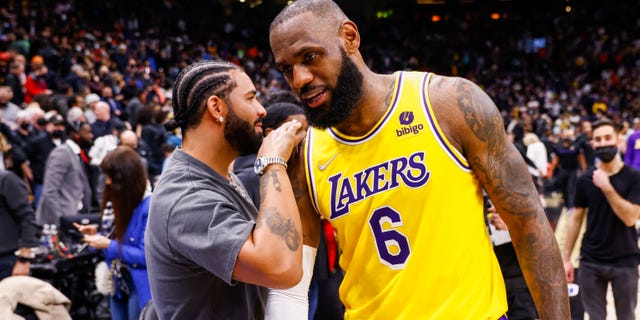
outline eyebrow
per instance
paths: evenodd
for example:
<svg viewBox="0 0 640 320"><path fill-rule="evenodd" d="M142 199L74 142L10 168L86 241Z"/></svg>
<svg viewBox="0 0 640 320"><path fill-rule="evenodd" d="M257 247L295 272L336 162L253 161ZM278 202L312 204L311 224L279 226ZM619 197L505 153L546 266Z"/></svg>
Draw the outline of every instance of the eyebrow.
<svg viewBox="0 0 640 320"><path fill-rule="evenodd" d="M320 46L304 45L298 49L294 52L293 57L294 59L304 55L305 54L310 51L319 50L323 48ZM276 67L279 67L283 65L289 65L289 64L282 62L280 62L276 60Z"/></svg>

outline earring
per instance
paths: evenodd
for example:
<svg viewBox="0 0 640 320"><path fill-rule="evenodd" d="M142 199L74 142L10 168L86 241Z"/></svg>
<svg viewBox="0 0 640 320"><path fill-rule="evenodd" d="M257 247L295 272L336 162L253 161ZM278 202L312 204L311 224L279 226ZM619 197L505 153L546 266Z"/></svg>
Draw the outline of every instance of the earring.
<svg viewBox="0 0 640 320"><path fill-rule="evenodd" d="M223 123L224 121L224 119L221 115L218 119L220 123Z"/></svg>

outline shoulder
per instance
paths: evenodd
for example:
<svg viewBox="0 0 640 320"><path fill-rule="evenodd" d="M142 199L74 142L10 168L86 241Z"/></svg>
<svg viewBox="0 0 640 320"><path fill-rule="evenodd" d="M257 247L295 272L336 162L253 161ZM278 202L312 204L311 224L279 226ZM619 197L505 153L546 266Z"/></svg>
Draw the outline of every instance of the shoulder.
<svg viewBox="0 0 640 320"><path fill-rule="evenodd" d="M463 78L434 75L429 83L428 90L428 96L435 115L442 129L453 144L463 153L466 149L478 147L478 142L488 142L495 138L504 136L504 125L499 111L489 96L477 85L471 81Z"/></svg>
<svg viewBox="0 0 640 320"><path fill-rule="evenodd" d="M631 180L634 181L640 182L640 170L637 169L631 166L625 164L622 171L626 177L630 177Z"/></svg>
<svg viewBox="0 0 640 320"><path fill-rule="evenodd" d="M140 203L136 208L135 211L144 214L148 214L149 209L151 200L151 196L146 196Z"/></svg>

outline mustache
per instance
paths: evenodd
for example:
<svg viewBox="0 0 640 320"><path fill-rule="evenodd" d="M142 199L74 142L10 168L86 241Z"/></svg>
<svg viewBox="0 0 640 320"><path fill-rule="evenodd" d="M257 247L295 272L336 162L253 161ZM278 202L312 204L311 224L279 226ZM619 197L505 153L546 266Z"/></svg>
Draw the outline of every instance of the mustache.
<svg viewBox="0 0 640 320"><path fill-rule="evenodd" d="M299 96L301 97L302 96L307 92L311 91L316 90L322 91L326 89L326 86L324 85L316 85L308 84L301 88Z"/></svg>

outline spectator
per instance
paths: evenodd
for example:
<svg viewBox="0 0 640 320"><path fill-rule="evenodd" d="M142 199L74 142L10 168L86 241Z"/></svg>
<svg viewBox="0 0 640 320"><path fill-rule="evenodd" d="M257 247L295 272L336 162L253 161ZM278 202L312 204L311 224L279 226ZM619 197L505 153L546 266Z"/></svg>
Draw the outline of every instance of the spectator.
<svg viewBox="0 0 640 320"><path fill-rule="evenodd" d="M22 180L12 172L5 170L0 170L0 280L10 276L23 275L28 276L30 273L30 263L34 256L30 249L39 245L36 235L37 230L34 223L34 213L28 198L28 194L26 186Z"/></svg>
<svg viewBox="0 0 640 320"><path fill-rule="evenodd" d="M19 59L14 59L10 64L9 74L5 77L5 85L11 87L13 95L11 102L21 107L25 106L24 105L24 94L26 81L27 77L25 73L25 65L18 62Z"/></svg>
<svg viewBox="0 0 640 320"><path fill-rule="evenodd" d="M0 115L2 122L6 124L11 130L16 130L18 126L17 123L17 115L21 108L13 103L11 102L13 95L11 87L7 86L0 86Z"/></svg>
<svg viewBox="0 0 640 320"><path fill-rule="evenodd" d="M111 117L116 118L126 119L127 115L124 112L124 107L118 99L114 96L112 87L105 85L101 91L102 101L106 102L110 108Z"/></svg>
<svg viewBox="0 0 640 320"><path fill-rule="evenodd" d="M25 86L25 101L27 104L31 102L37 94L50 94L53 92L47 87L46 77L48 69L43 60L41 56L34 56L31 61L32 67L32 72L27 76Z"/></svg>
<svg viewBox="0 0 640 320"><path fill-rule="evenodd" d="M96 121L91 124L92 131L95 138L98 138L102 136L111 134L113 129L118 126L123 124L118 118L111 116L110 107L105 101L100 101L95 104L95 109Z"/></svg>
<svg viewBox="0 0 640 320"><path fill-rule="evenodd" d="M624 155L624 160L625 164L634 168L640 171L640 118L634 118L633 123L634 132L628 137L626 151Z"/></svg>
<svg viewBox="0 0 640 320"><path fill-rule="evenodd" d="M96 103L100 101L100 97L96 94L92 93L87 95L84 99L84 109L85 117L90 124L93 124L96 120L97 119L95 111L95 107Z"/></svg>
<svg viewBox="0 0 640 320"><path fill-rule="evenodd" d="M579 178L577 185L575 207L573 214L569 218L569 224L564 251L564 262L568 283L577 280L580 287L583 306L590 319L605 319L607 314L606 305L606 293L610 282L615 302L617 319L634 319L638 293L638 266L640 262L640 252L635 224L640 217L640 172L624 164L617 151L618 133L613 123L607 120L601 120L593 124L593 145L595 153L600 161L592 168ZM585 234L582 241L579 278L574 280L570 256L574 246L587 209L588 211Z"/></svg>
<svg viewBox="0 0 640 320"><path fill-rule="evenodd" d="M103 213L109 201L112 205L115 225L112 237L98 234L95 226L75 226L86 236L82 239L94 248L103 250L106 261L114 274L114 292L110 297L111 319L116 320L138 319L141 310L151 299L144 248L144 237L149 211L150 195L147 191L147 177L139 157L133 150L126 146L120 146L108 154L101 163L100 168L106 177L102 205ZM102 230L106 234L110 234L110 230Z"/></svg>
<svg viewBox="0 0 640 320"><path fill-rule="evenodd" d="M37 206L43 191L43 184L45 173L45 165L50 152L57 146L61 146L65 139L65 121L61 116L53 114L47 118L40 118L44 120L44 134L34 136L34 138L27 143L26 153L33 174L34 192L34 206Z"/></svg>
<svg viewBox="0 0 640 320"><path fill-rule="evenodd" d="M91 192L88 175L85 169L85 164L81 156L82 148L90 146L93 140L93 136L89 123L75 123L67 125L67 134L69 138L62 144L56 147L47 158L42 198L38 204L36 212L36 221L40 224L59 224L59 217L91 212Z"/></svg>
<svg viewBox="0 0 640 320"><path fill-rule="evenodd" d="M150 148L151 154L149 165L149 175L153 181L155 177L161 173L162 164L164 160L164 153L161 146L168 141L169 133L164 129L163 125L166 121L168 116L168 111L163 109L158 105L156 105L151 108L152 112L152 122L142 126L141 134L141 138L145 141L146 145Z"/></svg>

